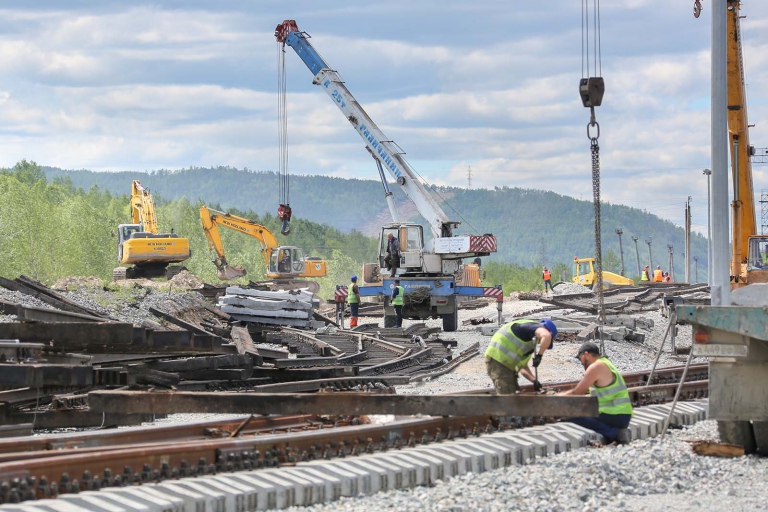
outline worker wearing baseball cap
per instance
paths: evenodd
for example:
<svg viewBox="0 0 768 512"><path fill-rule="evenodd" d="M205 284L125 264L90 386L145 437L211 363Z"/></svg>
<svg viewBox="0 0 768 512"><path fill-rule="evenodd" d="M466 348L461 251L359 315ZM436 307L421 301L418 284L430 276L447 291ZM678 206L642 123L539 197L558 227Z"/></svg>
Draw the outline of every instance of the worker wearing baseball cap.
<svg viewBox="0 0 768 512"><path fill-rule="evenodd" d="M532 359L532 368L538 368L542 359L543 354L552 346L557 333L557 328L550 318L545 318L540 320L530 319L519 319L503 325L493 336L485 353L485 360L487 372L494 384L497 394L512 394L519 391L518 373L533 383L536 391L541 390L541 384L528 366L528 362ZM534 353L538 342L538 352Z"/></svg>
<svg viewBox="0 0 768 512"><path fill-rule="evenodd" d="M607 357L600 355L600 348L594 343L588 342L582 344L575 356L585 369L584 378L572 389L558 394L561 395L582 395L588 392L598 399L599 413L598 418L571 418L569 421L594 431L602 435L606 444L614 442L624 445L630 441L630 434L628 426L633 415L633 408L626 384L618 369Z"/></svg>
<svg viewBox="0 0 768 512"><path fill-rule="evenodd" d="M640 281L644 281L646 282L650 281L649 269L649 265L646 265L641 273L640 280Z"/></svg>

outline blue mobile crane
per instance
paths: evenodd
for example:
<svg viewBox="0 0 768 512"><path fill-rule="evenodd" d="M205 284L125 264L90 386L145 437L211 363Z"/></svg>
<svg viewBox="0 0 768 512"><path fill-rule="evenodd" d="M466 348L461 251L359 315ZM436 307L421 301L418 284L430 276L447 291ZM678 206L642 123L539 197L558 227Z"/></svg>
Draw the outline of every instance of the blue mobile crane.
<svg viewBox="0 0 768 512"><path fill-rule="evenodd" d="M455 277L464 259L490 255L497 250L497 240L492 234L474 235L459 235L455 233L460 223L450 219L434 199L402 156L402 150L382 132L348 90L338 73L327 64L310 43L306 33L299 30L294 20L286 20L276 27L275 34L278 43L292 48L314 75L312 83L322 87L362 139L374 158L394 179L414 204L431 229L432 235L429 246L425 246L423 228L419 223L398 222L392 194L386 194L388 205L393 215L393 223L383 226L380 236L378 264L384 268L388 235L392 234L401 243L400 264L395 277L384 277L381 286L360 286L360 296L384 296L385 314L385 328L394 324L394 311L388 300L395 278L399 278L406 292L402 317L412 319L442 318L444 331L454 331L458 328L457 301L458 296L491 296L499 301L504 297L500 287L458 286ZM388 188L385 177L381 174L386 192Z"/></svg>

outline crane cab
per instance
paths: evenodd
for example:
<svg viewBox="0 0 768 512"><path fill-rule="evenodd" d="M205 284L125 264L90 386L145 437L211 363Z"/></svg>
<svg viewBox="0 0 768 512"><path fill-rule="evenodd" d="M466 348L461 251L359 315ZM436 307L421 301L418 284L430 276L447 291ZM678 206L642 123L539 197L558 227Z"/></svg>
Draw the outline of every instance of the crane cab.
<svg viewBox="0 0 768 512"><path fill-rule="evenodd" d="M742 273L744 284L761 283L768 283L768 236L751 236L748 241L748 251L747 262L742 265Z"/></svg>

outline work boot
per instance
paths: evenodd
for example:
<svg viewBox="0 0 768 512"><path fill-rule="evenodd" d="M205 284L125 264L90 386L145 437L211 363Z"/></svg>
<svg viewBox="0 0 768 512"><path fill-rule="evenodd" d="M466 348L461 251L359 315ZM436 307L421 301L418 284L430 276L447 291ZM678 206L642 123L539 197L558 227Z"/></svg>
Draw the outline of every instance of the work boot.
<svg viewBox="0 0 768 512"><path fill-rule="evenodd" d="M623 429L619 429L616 436L615 441L616 443L622 445L631 443L631 431L627 427Z"/></svg>

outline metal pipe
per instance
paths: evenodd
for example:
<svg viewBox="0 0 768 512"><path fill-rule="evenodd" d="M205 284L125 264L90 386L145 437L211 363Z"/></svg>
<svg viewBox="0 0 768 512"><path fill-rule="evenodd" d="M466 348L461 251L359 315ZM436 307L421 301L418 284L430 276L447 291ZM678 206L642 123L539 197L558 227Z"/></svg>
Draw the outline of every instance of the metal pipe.
<svg viewBox="0 0 768 512"><path fill-rule="evenodd" d="M711 117L712 191L712 202L710 211L712 222L712 266L711 305L730 305L729 239L728 226L729 211L728 204L728 142L727 119L727 84L726 41L727 33L726 24L727 4L726 0L712 0L712 49L711 54L712 106Z"/></svg>
<svg viewBox="0 0 768 512"><path fill-rule="evenodd" d="M707 284L712 285L712 260L711 237L711 203L710 184L712 171L709 169L704 169L703 174L707 176L707 228L708 226L707 235Z"/></svg>
<svg viewBox="0 0 768 512"><path fill-rule="evenodd" d="M631 237L635 245L636 258L637 270L637 275L640 276L640 269L639 254L637 242L638 242L638 237L632 236L634 237Z"/></svg>

